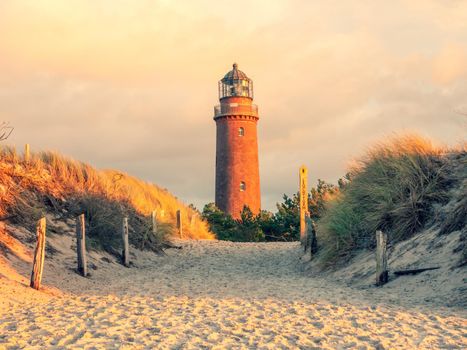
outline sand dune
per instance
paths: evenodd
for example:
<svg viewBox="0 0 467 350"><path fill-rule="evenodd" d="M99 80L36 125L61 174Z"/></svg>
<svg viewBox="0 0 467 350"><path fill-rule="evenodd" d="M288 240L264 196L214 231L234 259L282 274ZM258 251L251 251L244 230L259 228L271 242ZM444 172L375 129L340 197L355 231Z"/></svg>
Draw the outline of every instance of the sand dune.
<svg viewBox="0 0 467 350"><path fill-rule="evenodd" d="M50 261L46 266L45 283L48 287L44 292L36 292L13 281L1 280L0 348L11 349L21 348L132 349L371 349L467 349L465 311L442 308L430 309L419 306L388 304L380 294L373 296L370 290L358 290L347 288L323 278L308 278L303 271L300 248L297 243L234 243L214 241L180 241L183 250L170 249L165 256L156 256L150 253L138 253L137 267L127 269L114 262L105 262L96 255L90 259L97 267L90 278L81 278L72 272L73 258L57 254L56 261L63 260L60 266ZM49 286L60 288L62 292L52 291ZM15 267L21 269L19 262Z"/></svg>

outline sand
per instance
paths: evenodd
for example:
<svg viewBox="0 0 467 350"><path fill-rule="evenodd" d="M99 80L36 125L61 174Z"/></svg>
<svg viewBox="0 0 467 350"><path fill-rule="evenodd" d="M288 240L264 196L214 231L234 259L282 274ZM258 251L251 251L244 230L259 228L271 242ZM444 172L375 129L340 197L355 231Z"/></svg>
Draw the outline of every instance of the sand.
<svg viewBox="0 0 467 350"><path fill-rule="evenodd" d="M388 303L382 294L373 295L372 291L351 289L324 277L308 277L304 270L301 250L298 243L236 243L213 241L179 241L184 249L169 249L163 257L147 252L137 252L135 267L125 268L119 265L114 258L93 253L90 260L95 267L90 278L82 278L73 272L75 257L67 254L74 242L62 235L55 256L47 262L44 278L45 290L38 292L26 287L28 262L15 256L3 260L0 294L0 349L26 348L31 349L243 349L458 349L467 348L466 331L466 313L460 309ZM17 280L5 277L7 264L18 273Z"/></svg>
<svg viewBox="0 0 467 350"><path fill-rule="evenodd" d="M446 306L462 309L467 309L467 267L464 262L463 249L467 235L467 231L456 231L446 235L439 235L439 228L425 230L404 241L389 245L388 252L389 283L379 288L374 288L375 276L375 252L370 250L362 250L354 253L353 257L347 260L344 265L331 271L321 271L319 259L314 259L308 262L310 256L304 256L305 268L310 277L323 277L330 278L357 289L369 289L372 298L378 298L387 302L411 306L419 304L426 307L435 308ZM396 276L393 271L421 268L425 267L438 267L438 269L421 273L416 275Z"/></svg>

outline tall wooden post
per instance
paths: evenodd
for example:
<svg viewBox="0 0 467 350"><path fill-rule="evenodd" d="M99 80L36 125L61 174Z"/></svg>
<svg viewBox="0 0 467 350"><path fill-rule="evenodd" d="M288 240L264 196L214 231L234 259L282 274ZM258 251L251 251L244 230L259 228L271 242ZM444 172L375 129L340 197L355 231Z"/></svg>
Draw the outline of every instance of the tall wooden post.
<svg viewBox="0 0 467 350"><path fill-rule="evenodd" d="M129 218L125 217L123 218L122 235L123 244L122 259L123 265L127 267L129 266L129 243L128 238L129 232L128 219Z"/></svg>
<svg viewBox="0 0 467 350"><path fill-rule="evenodd" d="M183 234L183 229L182 225L181 212L182 211L178 210L177 209L176 216L177 229L179 233L179 237L182 238Z"/></svg>
<svg viewBox="0 0 467 350"><path fill-rule="evenodd" d="M302 165L299 170L299 183L300 217L300 238L301 244L305 244L306 223L305 220L306 213L308 212L308 193L307 189L308 175L308 171L305 165Z"/></svg>
<svg viewBox="0 0 467 350"><path fill-rule="evenodd" d="M376 231L376 285L379 286L383 285L388 282L387 258L387 234L380 231Z"/></svg>
<svg viewBox="0 0 467 350"><path fill-rule="evenodd" d="M24 159L24 160L27 165L30 161L30 146L29 144L25 144Z"/></svg>
<svg viewBox="0 0 467 350"><path fill-rule="evenodd" d="M45 252L45 247L46 225L46 218L44 217L39 220L37 224L37 242L34 256L32 274L31 272L30 287L31 287L37 290L41 289L40 288L42 276L44 262Z"/></svg>
<svg viewBox="0 0 467 350"><path fill-rule="evenodd" d="M157 211L155 210L153 210L151 214L151 215L152 232L155 236L157 233Z"/></svg>
<svg viewBox="0 0 467 350"><path fill-rule="evenodd" d="M85 236L85 217L83 213L76 218L76 228L77 246L78 268L78 272L83 276L87 276L87 259L86 255Z"/></svg>

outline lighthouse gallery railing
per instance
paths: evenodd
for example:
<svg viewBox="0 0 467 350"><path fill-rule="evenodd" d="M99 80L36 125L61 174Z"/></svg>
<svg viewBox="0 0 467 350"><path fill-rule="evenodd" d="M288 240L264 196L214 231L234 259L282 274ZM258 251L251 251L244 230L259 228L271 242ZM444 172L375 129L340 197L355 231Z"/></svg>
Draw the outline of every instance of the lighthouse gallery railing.
<svg viewBox="0 0 467 350"><path fill-rule="evenodd" d="M214 107L214 117L218 117L228 115L239 115L258 116L258 106L254 104L248 105L243 105L235 103L228 104L224 104L218 105Z"/></svg>

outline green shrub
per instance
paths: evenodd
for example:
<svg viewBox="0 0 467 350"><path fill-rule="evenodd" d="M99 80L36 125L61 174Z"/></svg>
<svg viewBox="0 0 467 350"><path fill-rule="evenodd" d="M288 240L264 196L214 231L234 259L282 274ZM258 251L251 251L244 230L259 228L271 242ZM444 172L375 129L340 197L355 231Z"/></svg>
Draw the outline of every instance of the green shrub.
<svg viewBox="0 0 467 350"><path fill-rule="evenodd" d="M216 207L214 203L208 203L203 210L202 217L208 222L211 231L215 233L218 239L223 240L247 242L250 241L264 241L264 235L260 225L260 215L255 216L248 207L245 206L242 211L240 219L236 220Z"/></svg>
<svg viewBox="0 0 467 350"><path fill-rule="evenodd" d="M291 197L284 194L283 197L283 202L276 205L277 211L272 218L272 224L266 232L266 239L273 241L279 240L290 241L296 241L300 239L300 234L299 197L298 192Z"/></svg>
<svg viewBox="0 0 467 350"><path fill-rule="evenodd" d="M227 215L218 208L216 207L214 203L209 203L204 206L202 214L203 219L207 221L209 226L210 231L214 233L219 240L228 240L232 241L236 240L236 224L234 219L229 215Z"/></svg>
<svg viewBox="0 0 467 350"><path fill-rule="evenodd" d="M284 194L283 197L283 202L276 204L277 208L277 213L273 213L263 210L255 217L247 207L243 209L240 220L234 220L231 216L224 213L212 203L207 204L203 210L203 218L209 223L210 229L220 240L243 241L296 241L300 239L299 197L298 192L290 197ZM308 195L309 210L312 218L317 221L324 211L326 201L335 196L339 192L338 188L334 185L318 180L318 185L312 188Z"/></svg>

